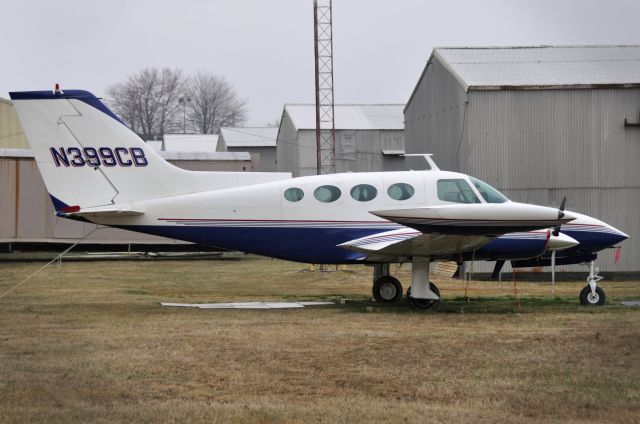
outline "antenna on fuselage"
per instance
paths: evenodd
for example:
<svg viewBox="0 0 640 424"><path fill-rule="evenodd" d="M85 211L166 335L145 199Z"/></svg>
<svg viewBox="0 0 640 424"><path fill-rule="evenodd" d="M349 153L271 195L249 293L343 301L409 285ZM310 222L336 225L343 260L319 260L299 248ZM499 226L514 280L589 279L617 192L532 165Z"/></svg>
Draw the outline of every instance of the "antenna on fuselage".
<svg viewBox="0 0 640 424"><path fill-rule="evenodd" d="M440 169L436 164L432 157L434 155L432 154L405 154L402 156L407 157L422 157L425 159L429 166L431 171L439 171Z"/></svg>

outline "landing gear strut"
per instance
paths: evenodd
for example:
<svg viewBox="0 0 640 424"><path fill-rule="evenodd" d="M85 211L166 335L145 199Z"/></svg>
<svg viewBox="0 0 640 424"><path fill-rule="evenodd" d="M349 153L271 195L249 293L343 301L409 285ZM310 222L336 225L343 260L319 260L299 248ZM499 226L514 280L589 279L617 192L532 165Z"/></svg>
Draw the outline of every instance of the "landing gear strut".
<svg viewBox="0 0 640 424"><path fill-rule="evenodd" d="M428 309L436 306L440 300L440 295L437 286L429 281L429 270L430 258L414 257L412 264L412 285L407 292L407 299L410 307L417 309Z"/></svg>
<svg viewBox="0 0 640 424"><path fill-rule="evenodd" d="M598 274L599 270L595 265L595 261L592 260L589 264L590 273L587 279L588 285L583 288L580 293L580 301L582 305L595 306L603 305L605 302L605 293L603 289L597 286L597 282L604 278Z"/></svg>

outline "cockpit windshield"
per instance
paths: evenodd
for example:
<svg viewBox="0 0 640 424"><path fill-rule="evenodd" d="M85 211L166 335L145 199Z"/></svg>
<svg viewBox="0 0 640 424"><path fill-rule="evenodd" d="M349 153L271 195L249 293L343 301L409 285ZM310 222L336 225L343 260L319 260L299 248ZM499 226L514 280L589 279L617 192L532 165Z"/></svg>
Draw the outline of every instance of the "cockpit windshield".
<svg viewBox="0 0 640 424"><path fill-rule="evenodd" d="M465 179L441 179L437 181L437 194L439 199L444 201L458 203L480 203L480 201L468 183Z"/></svg>
<svg viewBox="0 0 640 424"><path fill-rule="evenodd" d="M473 177L469 177L471 181L481 195L487 203L503 203L509 200L505 196L496 189L484 182Z"/></svg>

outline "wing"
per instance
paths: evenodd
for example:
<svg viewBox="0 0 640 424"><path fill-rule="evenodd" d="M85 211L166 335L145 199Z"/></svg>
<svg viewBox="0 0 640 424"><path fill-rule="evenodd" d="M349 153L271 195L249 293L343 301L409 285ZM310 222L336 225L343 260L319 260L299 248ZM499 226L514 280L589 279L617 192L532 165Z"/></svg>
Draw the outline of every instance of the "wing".
<svg viewBox="0 0 640 424"><path fill-rule="evenodd" d="M414 256L445 256L474 250L484 245L496 237L491 236L475 235L450 235L430 233L423 233L410 228L401 229L384 232L361 238L356 239L337 245L346 249L365 254L365 261L402 261Z"/></svg>
<svg viewBox="0 0 640 424"><path fill-rule="evenodd" d="M576 218L572 215L550 208L533 205L510 202L498 204L468 204L444 205L407 209L402 209L371 211L372 214L415 229L423 233L429 233L461 235L488 235L495 236L511 232L528 231L552 227L563 224Z"/></svg>
<svg viewBox="0 0 640 424"><path fill-rule="evenodd" d="M353 240L340 244L340 247L366 254L365 259L371 261L401 259L416 256L444 257L472 251L481 247L502 234L547 228L571 221L576 217L550 208L512 202L498 204L469 204L441 205L429 207L375 211L369 212L375 215L408 227Z"/></svg>

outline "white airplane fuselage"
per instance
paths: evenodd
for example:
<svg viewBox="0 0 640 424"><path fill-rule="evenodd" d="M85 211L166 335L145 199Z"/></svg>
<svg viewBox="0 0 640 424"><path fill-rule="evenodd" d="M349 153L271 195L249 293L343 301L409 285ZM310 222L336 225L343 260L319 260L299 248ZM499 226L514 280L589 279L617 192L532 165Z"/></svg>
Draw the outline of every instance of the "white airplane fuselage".
<svg viewBox="0 0 640 424"><path fill-rule="evenodd" d="M474 218L465 225L464 231L474 234L471 230L479 220L494 221L499 213L509 215L509 219L528 220L535 213L534 219L556 220L556 211L508 201L500 204L488 204L465 174L446 171L408 171L398 172L349 173L286 179L270 182L189 194L175 197L132 202L130 207L144 214L129 217L87 216L93 222L214 246L302 262L335 264L367 261L366 253L346 249L338 245L349 241L394 230L404 234L415 234L422 225L418 222L409 227L372 214L371 211L397 210L412 210L428 207L432 210L449 206L462 206L472 211ZM434 250L423 249L420 254L438 258L453 258L457 254L478 250L476 258L529 258L541 254L548 242L547 230L533 230L486 237L482 244L489 243L483 248L478 246L478 237L469 237L471 244L467 249L460 250L465 237L454 231L459 241L450 250L443 250L442 245L434 244ZM474 197L480 203L468 204L454 203L438 199L437 180L465 180L474 192ZM322 186L336 187L341 193L336 200L329 202L319 201L314 194ZM413 189L412 197L397 201L388 194L396 184L405 184ZM376 195L364 201L350 195L353 189L365 184L375 189ZM303 197L295 202L284 197L286 190L299 189ZM410 258L410 253L401 253L388 259ZM451 233L445 224L440 230L444 234ZM454 222L459 226L464 216Z"/></svg>

